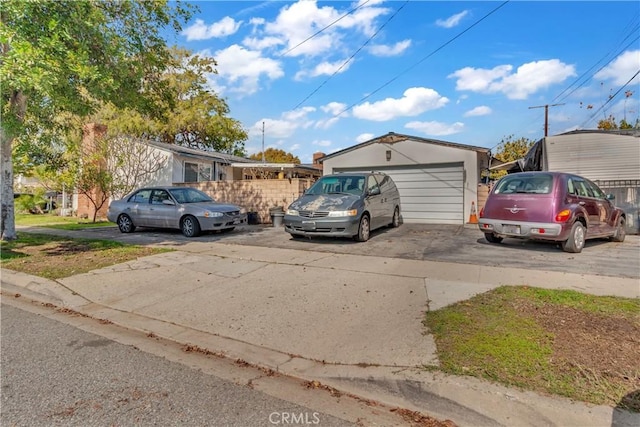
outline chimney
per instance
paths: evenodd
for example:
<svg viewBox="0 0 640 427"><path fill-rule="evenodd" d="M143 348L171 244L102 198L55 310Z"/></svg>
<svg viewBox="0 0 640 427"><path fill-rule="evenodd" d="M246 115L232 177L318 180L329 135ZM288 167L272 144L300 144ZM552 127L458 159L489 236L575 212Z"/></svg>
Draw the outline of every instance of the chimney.
<svg viewBox="0 0 640 427"><path fill-rule="evenodd" d="M312 164L316 169L323 170L323 164L319 162L319 159L325 156L325 153L321 152L317 152L313 154L313 164Z"/></svg>

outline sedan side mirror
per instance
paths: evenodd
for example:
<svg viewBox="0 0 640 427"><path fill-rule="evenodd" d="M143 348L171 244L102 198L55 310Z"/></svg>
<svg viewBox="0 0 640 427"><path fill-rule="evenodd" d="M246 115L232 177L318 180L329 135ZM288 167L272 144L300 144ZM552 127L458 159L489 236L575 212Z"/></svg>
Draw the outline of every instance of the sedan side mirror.
<svg viewBox="0 0 640 427"><path fill-rule="evenodd" d="M606 197L607 200L614 201L615 199L615 195L610 193L611 194L607 194Z"/></svg>
<svg viewBox="0 0 640 427"><path fill-rule="evenodd" d="M175 204L172 200L166 199L162 201L162 204L167 205L174 206Z"/></svg>

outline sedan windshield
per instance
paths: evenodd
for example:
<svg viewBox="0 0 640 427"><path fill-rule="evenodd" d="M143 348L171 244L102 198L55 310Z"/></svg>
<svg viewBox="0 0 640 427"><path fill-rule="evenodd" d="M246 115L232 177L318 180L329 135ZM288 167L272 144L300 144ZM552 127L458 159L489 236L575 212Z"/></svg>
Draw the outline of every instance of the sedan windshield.
<svg viewBox="0 0 640 427"><path fill-rule="evenodd" d="M328 177L322 177L305 193L311 195L343 193L356 194L362 194L365 182L365 177L360 175L356 176L350 175L335 177L336 176Z"/></svg>
<svg viewBox="0 0 640 427"><path fill-rule="evenodd" d="M188 203L211 202L215 202L212 198L203 192L199 190L185 187L186 188L181 188L173 189L169 190L171 194L177 202L181 204Z"/></svg>

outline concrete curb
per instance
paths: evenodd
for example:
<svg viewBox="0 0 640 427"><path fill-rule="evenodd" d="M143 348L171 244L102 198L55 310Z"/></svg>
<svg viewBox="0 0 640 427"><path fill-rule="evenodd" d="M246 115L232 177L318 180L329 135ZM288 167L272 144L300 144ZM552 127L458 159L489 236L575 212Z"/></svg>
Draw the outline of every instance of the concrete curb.
<svg viewBox="0 0 640 427"><path fill-rule="evenodd" d="M14 297L18 294L35 302L70 310L89 317L110 322L127 329L143 333L150 337L156 336L183 345L191 345L233 360L241 360L255 366L273 370L285 375L309 381L315 381L362 398L427 414L440 419L450 419L460 426L480 426L507 425L530 426L550 425L565 426L598 426L611 425L613 418L619 426L636 426L640 420L640 415L617 410L606 406L595 406L556 397L539 395L535 393L511 389L474 378L450 376L413 367L358 366L350 365L331 365L200 331L184 326L106 307L91 301L57 282L9 270L3 268L1 283L3 297Z"/></svg>

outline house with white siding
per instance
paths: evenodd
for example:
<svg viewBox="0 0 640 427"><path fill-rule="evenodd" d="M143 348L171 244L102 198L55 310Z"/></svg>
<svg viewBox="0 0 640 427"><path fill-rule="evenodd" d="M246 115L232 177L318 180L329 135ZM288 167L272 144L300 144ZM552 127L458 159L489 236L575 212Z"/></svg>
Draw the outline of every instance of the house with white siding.
<svg viewBox="0 0 640 427"><path fill-rule="evenodd" d="M490 150L486 148L390 132L383 135L326 156L321 159L324 174L361 171L380 171L390 176L395 182L401 196L401 212L402 220L407 223L438 224L452 224L463 225L470 217L473 206L477 211L478 201L478 188L482 171L489 167Z"/></svg>

